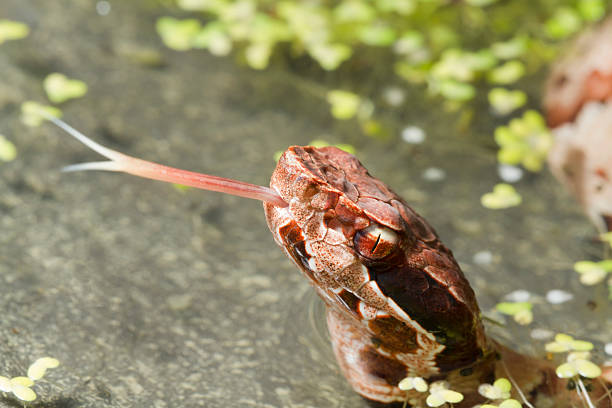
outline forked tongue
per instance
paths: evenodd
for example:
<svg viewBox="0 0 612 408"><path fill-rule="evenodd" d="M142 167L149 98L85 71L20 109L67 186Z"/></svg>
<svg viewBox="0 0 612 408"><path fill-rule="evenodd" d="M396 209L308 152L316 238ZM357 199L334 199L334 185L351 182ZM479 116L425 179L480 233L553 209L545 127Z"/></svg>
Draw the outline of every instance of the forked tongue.
<svg viewBox="0 0 612 408"><path fill-rule="evenodd" d="M146 178L185 185L205 190L209 190L268 202L281 207L289 205L281 198L277 192L270 188L225 178L188 171L170 167L132 157L108 148L99 144L56 117L44 114L45 118L53 123L90 148L111 161L90 162L65 166L61 171L102 170L123 172Z"/></svg>

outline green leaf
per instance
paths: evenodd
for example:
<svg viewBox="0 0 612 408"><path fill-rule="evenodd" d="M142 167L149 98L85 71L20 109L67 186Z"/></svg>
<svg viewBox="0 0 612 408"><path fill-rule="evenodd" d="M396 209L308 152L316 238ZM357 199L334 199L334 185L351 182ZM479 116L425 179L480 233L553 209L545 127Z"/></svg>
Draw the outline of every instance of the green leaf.
<svg viewBox="0 0 612 408"><path fill-rule="evenodd" d="M201 32L201 25L199 21L195 19L187 19L181 20L170 17L160 17L156 23L156 29L162 40L166 46L174 50L183 51L191 49L194 38Z"/></svg>
<svg viewBox="0 0 612 408"><path fill-rule="evenodd" d="M359 34L360 39L364 44L372 46L380 46L382 47L391 45L396 39L396 34L394 29L386 25L374 24L362 28Z"/></svg>
<svg viewBox="0 0 612 408"><path fill-rule="evenodd" d="M439 82L439 87L438 91L443 97L452 101L458 101L463 102L472 99L475 95L475 89L472 85L457 81L448 79L450 80L444 80Z"/></svg>
<svg viewBox="0 0 612 408"><path fill-rule="evenodd" d="M559 7L554 14L545 24L545 29L548 36L553 39L562 39L567 37L576 32L581 28L582 24L581 16L579 15L577 11L569 7Z"/></svg>
<svg viewBox="0 0 612 408"><path fill-rule="evenodd" d="M62 112L57 108L50 106L40 104L36 102L30 101L25 101L21 106L21 120L25 125L33 127L39 126L46 118L46 116L53 116L58 118L62 116Z"/></svg>
<svg viewBox="0 0 612 408"><path fill-rule="evenodd" d="M61 103L67 100L72 99L83 97L87 92L88 88L86 83L82 81L74 79L71 79L60 73L51 73L43 80L43 86L50 101L54 103Z"/></svg>
<svg viewBox="0 0 612 408"><path fill-rule="evenodd" d="M575 376L579 373L577 369L573 364L569 363L564 363L557 367L556 372L556 373L559 378L570 378Z"/></svg>
<svg viewBox="0 0 612 408"><path fill-rule="evenodd" d="M513 91L502 88L494 88L489 91L488 98L490 104L495 111L496 112L501 115L506 115L519 108L527 102L527 97L526 93L520 90L513 90Z"/></svg>
<svg viewBox="0 0 612 408"><path fill-rule="evenodd" d="M491 209L504 209L519 205L522 201L520 194L515 190L513 186L503 183L501 183L494 186L493 192L485 194L481 197L481 204L485 207ZM512 305L518 305L518 303L512 303ZM503 307L509 307L508 305ZM499 311L503 313L502 310Z"/></svg>
<svg viewBox="0 0 612 408"><path fill-rule="evenodd" d="M579 12L583 19L587 21L596 21L600 19L605 15L606 7L603 0L579 0L577 6Z"/></svg>
<svg viewBox="0 0 612 408"><path fill-rule="evenodd" d="M493 384L494 387L498 389L502 392L508 392L511 390L512 386L509 380L505 378L498 378Z"/></svg>
<svg viewBox="0 0 612 408"><path fill-rule="evenodd" d="M269 59L272 52L272 47L268 44L256 44L258 43L249 45L245 51L246 60L248 64L251 68L260 70L266 68L268 64Z"/></svg>
<svg viewBox="0 0 612 408"><path fill-rule="evenodd" d="M489 72L488 77L489 82L500 84L510 84L515 82L522 77L525 73L525 67L523 63L517 60L506 62L506 63L494 69Z"/></svg>
<svg viewBox="0 0 612 408"><path fill-rule="evenodd" d="M14 160L17 155L17 150L14 144L10 141L0 134L0 161L8 162Z"/></svg>
<svg viewBox="0 0 612 408"><path fill-rule="evenodd" d="M0 19L0 44L10 40L16 40L24 38L29 34L29 27L25 24L20 22L3 19Z"/></svg>
<svg viewBox="0 0 612 408"><path fill-rule="evenodd" d="M508 41L504 42L496 42L491 45L491 51L497 58L504 59L510 59L517 58L523 55L527 51L528 47L528 36L517 36Z"/></svg>
<svg viewBox="0 0 612 408"><path fill-rule="evenodd" d="M225 24L219 21L215 21L208 24L202 28L195 34L191 38L189 47L198 48L203 48L208 49L211 54L219 56L223 56L227 55L231 52L233 44L231 39L227 33Z"/></svg>
<svg viewBox="0 0 612 408"><path fill-rule="evenodd" d="M533 309L533 304L530 302L501 302L496 305L496 309L501 313L508 315L514 315L520 311L529 310Z"/></svg>
<svg viewBox="0 0 612 408"><path fill-rule="evenodd" d="M520 402L514 399L508 399L500 403L499 408L521 408L522 406Z"/></svg>
<svg viewBox="0 0 612 408"><path fill-rule="evenodd" d="M376 16L376 10L366 2L358 0L342 1L333 11L333 15L336 21L340 23L369 22Z"/></svg>
<svg viewBox="0 0 612 408"><path fill-rule="evenodd" d="M344 61L350 57L352 53L352 49L348 46L343 44L319 44L311 47L308 50L311 56L320 64L322 68L329 71L334 70Z"/></svg>
<svg viewBox="0 0 612 408"><path fill-rule="evenodd" d="M361 98L357 95L348 91L336 90L328 91L327 100L331 106L332 115L338 119L344 120L352 118L356 114L361 102Z"/></svg>

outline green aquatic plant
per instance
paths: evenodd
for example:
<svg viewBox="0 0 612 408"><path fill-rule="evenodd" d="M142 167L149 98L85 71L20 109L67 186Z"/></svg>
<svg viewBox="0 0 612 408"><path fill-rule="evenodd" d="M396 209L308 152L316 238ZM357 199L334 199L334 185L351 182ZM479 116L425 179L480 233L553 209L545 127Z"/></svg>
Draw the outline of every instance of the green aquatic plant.
<svg viewBox="0 0 612 408"><path fill-rule="evenodd" d="M25 24L20 22L9 20L4 19L0 19L0 44L1 44L7 41L21 39L27 37L29 33L29 27Z"/></svg>
<svg viewBox="0 0 612 408"><path fill-rule="evenodd" d="M413 389L417 391L422 393L428 390L429 386L425 380L421 377L407 377L403 379L398 383L398 388L403 391L408 391Z"/></svg>
<svg viewBox="0 0 612 408"><path fill-rule="evenodd" d="M519 205L522 201L522 198L512 185L504 183L495 185L492 192L484 194L481 198L481 204L485 207L491 209L504 209Z"/></svg>
<svg viewBox="0 0 612 408"><path fill-rule="evenodd" d="M577 386L577 393L582 396L589 407L594 407L589 395L587 386L585 386L583 379L594 379L602 375L602 369L590 360L590 352L594 347L592 343L584 340L577 340L566 334L560 333L555 336L554 341L546 344L545 348L548 353L567 353L566 361L560 364L556 369L556 375L560 378L564 378L571 379Z"/></svg>
<svg viewBox="0 0 612 408"><path fill-rule="evenodd" d="M59 104L68 100L84 96L87 92L87 86L85 82L75 79L71 79L60 73L50 73L43 81L43 86L48 98L51 102Z"/></svg>
<svg viewBox="0 0 612 408"><path fill-rule="evenodd" d="M533 110L529 110L520 118L512 119L507 126L500 126L495 131L495 141L500 147L498 154L498 160L502 163L512 165L520 164L528 170L535 172L539 171L542 167L553 141L552 135L545 122L541 114Z"/></svg>
<svg viewBox="0 0 612 408"><path fill-rule="evenodd" d="M580 282L586 285L595 285L605 280L608 275L612 273L612 259L606 259L598 262L588 261L579 261L574 264L574 270L580 274Z"/></svg>
<svg viewBox="0 0 612 408"><path fill-rule="evenodd" d="M362 99L356 94L351 92L340 90L333 90L328 92L327 96L327 100L331 107L331 112L334 117L341 120L345 120L353 118L357 113L362 101Z"/></svg>
<svg viewBox="0 0 612 408"><path fill-rule="evenodd" d="M461 402L464 398L463 394L459 392L450 389L450 384L446 381L437 381L429 384L429 395L426 400L427 407L439 407L444 405L448 403L452 404Z"/></svg>
<svg viewBox="0 0 612 408"><path fill-rule="evenodd" d="M503 88L492 88L488 94L488 100L493 110L500 115L506 115L523 106L524 106L527 101L527 97L526 93L520 90L510 90Z"/></svg>
<svg viewBox="0 0 612 408"><path fill-rule="evenodd" d="M31 101L27 101L21 104L21 120L26 126L35 127L40 126L41 123L47 119L44 114L53 116L59 118L62 116L62 111L55 107L47 105L43 105L37 102Z"/></svg>
<svg viewBox="0 0 612 408"><path fill-rule="evenodd" d="M34 401L37 397L37 395L31 387L35 385L35 382L42 379L48 369L58 367L60 363L57 359L50 357L44 357L38 359L30 365L27 371L27 376L20 376L9 378L4 376L0 376L0 392L11 393L20 400L26 402Z"/></svg>
<svg viewBox="0 0 612 408"><path fill-rule="evenodd" d="M495 308L499 312L503 314L512 316L515 321L516 322L521 325L526 325L530 324L533 320L533 311L532 313L533 305L531 302L502 302L497 304Z"/></svg>
<svg viewBox="0 0 612 408"><path fill-rule="evenodd" d="M522 406L520 402L514 399L510 398L510 392L512 388L511 382L507 379L502 377L497 379L493 384L484 383L479 385L478 389L478 393L490 401L499 401L499 404L494 404L486 403L480 406L480 408L521 408Z"/></svg>
<svg viewBox="0 0 612 408"><path fill-rule="evenodd" d="M15 159L17 155L17 150L14 144L4 136L0 134L0 161L7 162L11 161Z"/></svg>

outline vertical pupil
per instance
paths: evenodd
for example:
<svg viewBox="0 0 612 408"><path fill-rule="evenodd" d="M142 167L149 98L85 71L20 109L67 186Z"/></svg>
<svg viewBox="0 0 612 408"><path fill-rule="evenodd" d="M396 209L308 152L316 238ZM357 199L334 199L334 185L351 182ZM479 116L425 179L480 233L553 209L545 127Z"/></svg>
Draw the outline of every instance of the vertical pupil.
<svg viewBox="0 0 612 408"><path fill-rule="evenodd" d="M371 253L374 254L378 245L380 241L381 237L382 234L378 234L378 235L371 250Z"/></svg>
<svg viewBox="0 0 612 408"><path fill-rule="evenodd" d="M354 243L356 251L362 256L372 259L379 259L385 257L393 251L399 240L397 233L387 228L381 227L377 225L374 225L357 232L354 238Z"/></svg>

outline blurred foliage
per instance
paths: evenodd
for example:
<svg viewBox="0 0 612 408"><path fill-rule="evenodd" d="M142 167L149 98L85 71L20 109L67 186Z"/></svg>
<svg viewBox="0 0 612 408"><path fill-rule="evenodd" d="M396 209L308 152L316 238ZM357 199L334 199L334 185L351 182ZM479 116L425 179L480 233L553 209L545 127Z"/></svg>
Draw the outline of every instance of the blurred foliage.
<svg viewBox="0 0 612 408"><path fill-rule="evenodd" d="M309 55L325 70L335 70L344 62L368 47L389 48L396 56L395 73L409 81L426 83L432 92L452 100L465 101L473 98L476 93L470 85L485 75L493 83L509 85L546 62L555 54L555 42L571 35L588 23L600 19L608 7L604 0L517 0L509 2L494 0L346 0L342 1L302 0L177 0L178 8L192 12L198 12L203 21L190 18L183 20L164 17L158 21L157 29L166 45L174 49L206 48L215 55L225 55L234 49L243 55L247 64L256 70L265 68L276 49L286 50L288 45L293 55Z"/></svg>
<svg viewBox="0 0 612 408"><path fill-rule="evenodd" d="M604 0L336 0L175 0L179 8L190 13L189 18L161 17L157 23L157 30L166 46L176 50L205 49L215 55L223 56L234 52L253 69L265 69L275 54L289 54L293 57L309 56L325 71L335 70L345 63L350 68L352 62L369 52L386 52L385 63L391 67L396 75L411 84L422 84L429 94L441 98L444 108L453 110L467 108L468 123L474 116L469 103L481 93L487 94L492 113L499 116L508 115L528 104L527 90L521 79L537 72L554 58L561 42L587 25L602 18L609 4ZM503 163L520 164L532 171L540 171L550 140L543 122L534 123L534 113L529 113L519 120L497 130L496 139L500 146L499 160ZM364 133L382 137L385 133L382 123L372 118L373 103L357 90L328 90L327 97L333 116L342 120L357 118ZM530 128L531 134L522 134L521 123Z"/></svg>
<svg viewBox="0 0 612 408"><path fill-rule="evenodd" d="M495 140L500 147L498 154L498 159L500 163L512 165L521 164L528 170L536 172L541 169L546 158L553 141L552 135L546 125L544 119L541 114L532 110L525 112L521 118L512 119L507 126L501 126L496 129L495 134Z"/></svg>
<svg viewBox="0 0 612 408"><path fill-rule="evenodd" d="M24 38L29 34L29 27L25 24L20 22L3 19L0 19L0 44L4 43L5 41L16 40Z"/></svg>
<svg viewBox="0 0 612 408"><path fill-rule="evenodd" d="M86 94L88 87L83 81L71 79L60 73L51 73L43 80L43 86L48 98L51 102L59 104L70 99L78 98L83 96Z"/></svg>
<svg viewBox="0 0 612 408"><path fill-rule="evenodd" d="M502 183L495 185L492 192L484 194L481 198L481 204L485 207L491 209L504 209L519 205L521 203L522 199L513 186L505 183Z"/></svg>

